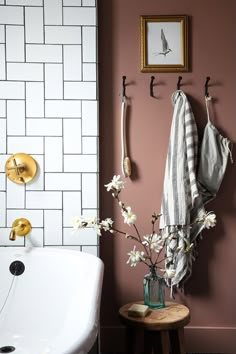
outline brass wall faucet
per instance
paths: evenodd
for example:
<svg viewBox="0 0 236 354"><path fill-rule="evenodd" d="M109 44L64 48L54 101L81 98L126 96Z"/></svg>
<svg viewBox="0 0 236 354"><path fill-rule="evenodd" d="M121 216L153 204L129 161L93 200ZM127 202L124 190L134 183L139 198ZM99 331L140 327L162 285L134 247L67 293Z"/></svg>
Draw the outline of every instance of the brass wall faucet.
<svg viewBox="0 0 236 354"><path fill-rule="evenodd" d="M13 222L11 231L9 236L9 240L14 241L16 240L16 236L25 236L31 231L32 227L30 223L27 219L23 218L18 218L20 219L17 219Z"/></svg>

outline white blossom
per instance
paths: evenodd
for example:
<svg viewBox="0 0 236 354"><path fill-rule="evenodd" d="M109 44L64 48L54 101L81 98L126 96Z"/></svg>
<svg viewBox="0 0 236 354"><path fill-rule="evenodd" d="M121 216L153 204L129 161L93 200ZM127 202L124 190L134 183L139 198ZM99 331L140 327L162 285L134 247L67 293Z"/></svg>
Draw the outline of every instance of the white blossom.
<svg viewBox="0 0 236 354"><path fill-rule="evenodd" d="M124 187L124 182L120 180L120 175L114 175L112 181L104 186L107 188L107 191L113 190L119 193Z"/></svg>
<svg viewBox="0 0 236 354"><path fill-rule="evenodd" d="M86 219L85 218L81 216L82 217L74 217L72 220L72 225L74 230L83 228L88 227L94 227L97 223L97 218L95 217L90 218Z"/></svg>
<svg viewBox="0 0 236 354"><path fill-rule="evenodd" d="M174 269L162 269L160 270L164 272L164 277L170 279L174 277L176 272Z"/></svg>
<svg viewBox="0 0 236 354"><path fill-rule="evenodd" d="M95 229L98 236L101 236L101 232L102 226L100 224L96 224L95 226L94 224L94 229Z"/></svg>
<svg viewBox="0 0 236 354"><path fill-rule="evenodd" d="M127 262L128 265L130 263L131 266L136 266L139 262L144 261L145 261L145 256L144 252L136 251L136 246L134 246L133 250L128 253L129 258Z"/></svg>
<svg viewBox="0 0 236 354"><path fill-rule="evenodd" d="M110 218L106 218L106 219L101 221L100 223L101 227L104 231L110 231L111 227L112 229L113 220Z"/></svg>
<svg viewBox="0 0 236 354"><path fill-rule="evenodd" d="M145 241L141 242L146 246L149 247L149 248L157 253L158 253L162 250L163 246L163 240L161 236L155 233L152 235L147 235L143 237Z"/></svg>
<svg viewBox="0 0 236 354"><path fill-rule="evenodd" d="M85 220L83 220L85 219L81 217L77 217L77 216L73 218L72 221L72 225L74 230L83 228L87 226L87 224Z"/></svg>
<svg viewBox="0 0 236 354"><path fill-rule="evenodd" d="M130 227L132 223L133 224L134 224L137 218L135 214L132 213L131 209L132 208L128 206L127 208L126 206L126 209L122 211L122 215L124 218L124 223L128 224Z"/></svg>
<svg viewBox="0 0 236 354"><path fill-rule="evenodd" d="M210 229L210 228L215 226L216 224L216 215L212 212L207 213L204 217L203 222L203 223L205 227L205 228Z"/></svg>
<svg viewBox="0 0 236 354"><path fill-rule="evenodd" d="M97 218L96 217L93 217L86 219L87 225L87 227L94 227L95 224L96 226L97 222Z"/></svg>

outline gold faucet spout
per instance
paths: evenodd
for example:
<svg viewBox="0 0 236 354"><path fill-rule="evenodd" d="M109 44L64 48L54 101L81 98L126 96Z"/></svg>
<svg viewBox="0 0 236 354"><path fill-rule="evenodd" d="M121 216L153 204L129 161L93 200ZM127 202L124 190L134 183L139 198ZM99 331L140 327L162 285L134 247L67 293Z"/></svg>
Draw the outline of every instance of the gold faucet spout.
<svg viewBox="0 0 236 354"><path fill-rule="evenodd" d="M14 241L16 240L16 233L14 229L12 229L9 236L9 240Z"/></svg>

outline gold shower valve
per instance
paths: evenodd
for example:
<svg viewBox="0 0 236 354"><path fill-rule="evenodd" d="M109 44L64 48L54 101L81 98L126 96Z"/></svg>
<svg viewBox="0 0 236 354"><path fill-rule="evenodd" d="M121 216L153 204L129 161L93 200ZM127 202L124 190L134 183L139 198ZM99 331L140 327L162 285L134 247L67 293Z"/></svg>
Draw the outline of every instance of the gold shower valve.
<svg viewBox="0 0 236 354"><path fill-rule="evenodd" d="M37 170L37 166L36 162L30 155L23 153L16 153L9 157L5 164L5 172L8 178L13 182L19 184L24 184L29 182L33 179L36 174Z"/></svg>

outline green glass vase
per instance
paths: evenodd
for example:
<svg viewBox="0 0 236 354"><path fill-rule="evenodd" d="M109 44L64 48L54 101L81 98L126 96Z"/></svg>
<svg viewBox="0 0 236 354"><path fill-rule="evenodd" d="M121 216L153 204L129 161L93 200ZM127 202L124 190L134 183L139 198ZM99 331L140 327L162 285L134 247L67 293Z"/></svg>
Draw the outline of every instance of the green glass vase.
<svg viewBox="0 0 236 354"><path fill-rule="evenodd" d="M151 308L155 309L156 308L161 308L165 307L165 282L164 278L159 275L155 266L149 266L150 272L144 276L143 282L144 290L144 304Z"/></svg>

